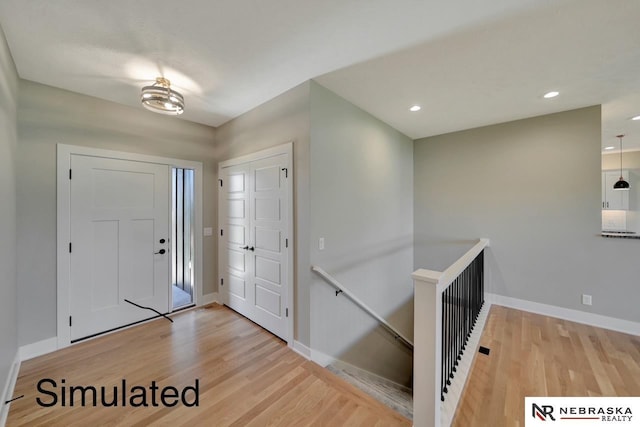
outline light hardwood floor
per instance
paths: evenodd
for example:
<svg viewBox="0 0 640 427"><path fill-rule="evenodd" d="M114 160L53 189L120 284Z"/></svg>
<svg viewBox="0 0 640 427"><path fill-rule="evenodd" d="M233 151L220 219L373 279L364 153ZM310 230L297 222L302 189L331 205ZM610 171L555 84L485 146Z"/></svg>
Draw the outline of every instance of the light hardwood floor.
<svg viewBox="0 0 640 427"><path fill-rule="evenodd" d="M162 319L79 344L23 363L13 396L26 395L11 404L7 426L81 426L114 425L139 426L157 425L222 426L411 426L411 422L339 378L290 350L283 342L231 310L215 304L204 308L188 311L174 316L175 324ZM113 392L113 387L126 378L128 388L133 385L148 387L153 379L159 387L172 386L181 389L199 379L199 407L186 407L180 404L174 407L103 407L61 406L61 379L68 386L105 386ZM36 398L48 404L54 398L37 390L37 383L45 377L57 381L58 404L48 408L37 405ZM45 390L53 391L51 384L45 384Z"/></svg>
<svg viewBox="0 0 640 427"><path fill-rule="evenodd" d="M453 426L466 427L480 426L511 427L524 426L524 397L529 396L640 396L640 337L620 333L498 306L492 306L480 344L491 349L490 356L477 354L465 389L453 422Z"/></svg>

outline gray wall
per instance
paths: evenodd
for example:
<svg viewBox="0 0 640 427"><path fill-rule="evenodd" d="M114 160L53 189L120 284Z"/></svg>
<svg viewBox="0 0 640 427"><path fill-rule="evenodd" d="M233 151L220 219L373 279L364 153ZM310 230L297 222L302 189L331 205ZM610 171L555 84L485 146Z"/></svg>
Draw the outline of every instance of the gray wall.
<svg viewBox="0 0 640 427"><path fill-rule="evenodd" d="M16 304L17 298L16 263L15 251L16 247L16 207L15 178L16 174L15 161L17 144L16 129L16 108L18 92L18 80L16 70L3 33L0 27L0 274L1 278L0 289L0 393L2 393L18 350L18 330ZM0 405L5 404L0 399Z"/></svg>
<svg viewBox="0 0 640 427"><path fill-rule="evenodd" d="M601 224L601 114L599 106L581 109L422 139L415 142L415 267L441 270L469 248L476 237L487 237L492 240L488 256L493 292L506 296L640 322L638 281L640 277L640 241L602 238L598 236ZM581 305L581 293L593 294L593 307Z"/></svg>
<svg viewBox="0 0 640 427"><path fill-rule="evenodd" d="M56 144L60 143L201 161L204 165L204 201L203 226L215 226L215 205L216 161L213 154L215 132L213 128L153 113L140 108L129 107L24 80L19 80L17 168L20 172L17 177L18 247L18 306L19 344L25 345L56 336ZM204 293L215 292L215 237L205 237L203 241L204 251Z"/></svg>
<svg viewBox="0 0 640 427"><path fill-rule="evenodd" d="M294 213L296 242L294 261L296 311L295 316L295 340L309 346L309 293L308 286L310 273L309 268L309 181L309 82L306 82L225 124L217 129L215 157L219 162L288 142L294 143Z"/></svg>
<svg viewBox="0 0 640 427"><path fill-rule="evenodd" d="M311 263L324 269L362 300L411 339L413 335L413 290L411 278L413 263L413 141L384 123L312 81L311 86L311 173L310 183L311 243L310 247ZM410 385L412 361L410 353L344 296L336 296L333 289L314 273L311 286L311 347L338 359L405 385ZM318 250L319 237L325 237L325 250Z"/></svg>

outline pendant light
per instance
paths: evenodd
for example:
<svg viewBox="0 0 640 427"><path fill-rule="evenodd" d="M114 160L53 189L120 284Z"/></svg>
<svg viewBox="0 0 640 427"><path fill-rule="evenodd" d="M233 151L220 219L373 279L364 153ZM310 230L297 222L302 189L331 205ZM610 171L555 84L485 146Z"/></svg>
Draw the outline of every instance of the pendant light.
<svg viewBox="0 0 640 427"><path fill-rule="evenodd" d="M616 190L629 190L630 186L628 182L624 180L623 176L622 175L622 139L624 136L622 133L621 135L617 135L617 136L620 140L620 176L619 180L615 183L613 189Z"/></svg>
<svg viewBox="0 0 640 427"><path fill-rule="evenodd" d="M170 81L162 77L157 77L156 81L153 85L142 87L141 100L144 107L151 111L163 114L172 115L179 115L183 113L184 109L184 98L180 93L170 88Z"/></svg>

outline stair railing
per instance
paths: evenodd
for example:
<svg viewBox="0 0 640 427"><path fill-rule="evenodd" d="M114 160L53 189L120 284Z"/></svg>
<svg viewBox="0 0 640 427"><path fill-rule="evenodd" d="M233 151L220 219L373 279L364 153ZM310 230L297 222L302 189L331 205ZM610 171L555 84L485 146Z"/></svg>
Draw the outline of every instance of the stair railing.
<svg viewBox="0 0 640 427"><path fill-rule="evenodd" d="M352 301L356 305L377 321L382 327L394 336L394 338L413 351L414 346L413 342L404 336L404 335L375 312L340 283L333 277L320 267L315 266L311 266L311 270L318 274L320 276L328 283L336 289L336 296L342 294Z"/></svg>
<svg viewBox="0 0 640 427"><path fill-rule="evenodd" d="M416 347L414 354L414 376L413 395L414 409L413 420L416 427L450 426L463 387L467 377L475 349L467 349L471 336L475 345L482 329L475 326L481 312L486 315L486 306L484 302L484 248L489 246L489 238L481 240L443 272L421 269L414 272L412 276L414 280L414 338ZM456 393L452 393L454 377Z"/></svg>

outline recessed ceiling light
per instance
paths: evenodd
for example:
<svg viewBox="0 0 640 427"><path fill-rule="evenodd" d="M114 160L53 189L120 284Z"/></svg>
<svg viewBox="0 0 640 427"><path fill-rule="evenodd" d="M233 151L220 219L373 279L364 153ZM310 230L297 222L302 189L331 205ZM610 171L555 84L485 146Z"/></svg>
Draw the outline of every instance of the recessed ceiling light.
<svg viewBox="0 0 640 427"><path fill-rule="evenodd" d="M614 146L608 146L603 149L607 150L611 150L615 148Z"/></svg>
<svg viewBox="0 0 640 427"><path fill-rule="evenodd" d="M559 95L559 92L557 91L551 91L547 93L542 97L549 99L549 98L553 98Z"/></svg>
<svg viewBox="0 0 640 427"><path fill-rule="evenodd" d="M408 109L412 112L416 112L420 110L421 110L421 106L417 105L414 105Z"/></svg>
<svg viewBox="0 0 640 427"><path fill-rule="evenodd" d="M638 115L633 117L630 119L634 121L639 121L640 119L640 115Z"/></svg>

